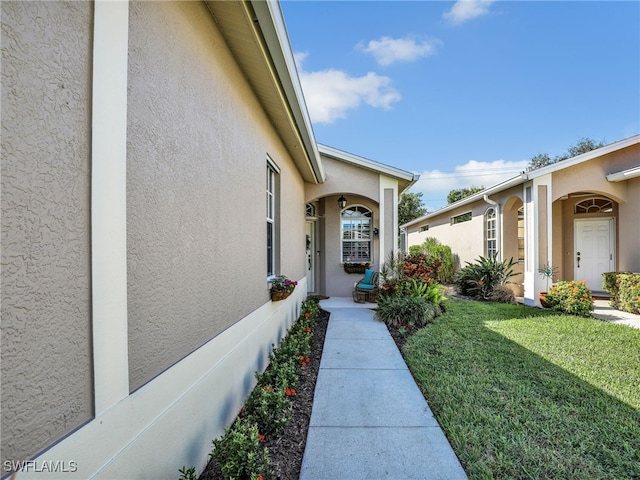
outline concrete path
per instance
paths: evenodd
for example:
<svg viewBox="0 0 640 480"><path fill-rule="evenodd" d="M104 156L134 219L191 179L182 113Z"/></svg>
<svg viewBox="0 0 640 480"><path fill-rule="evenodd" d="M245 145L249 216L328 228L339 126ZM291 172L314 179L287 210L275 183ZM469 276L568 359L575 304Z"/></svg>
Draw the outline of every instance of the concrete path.
<svg viewBox="0 0 640 480"><path fill-rule="evenodd" d="M598 299L594 301L595 307L593 314L594 317L611 323L625 325L640 329L640 315L613 309L609 304L609 300Z"/></svg>
<svg viewBox="0 0 640 480"><path fill-rule="evenodd" d="M321 307L331 313L315 392L314 403L300 477L301 480L369 480L388 479L455 480L468 478L415 382L385 325L374 319L373 304L355 304L352 299L332 298L321 302Z"/></svg>

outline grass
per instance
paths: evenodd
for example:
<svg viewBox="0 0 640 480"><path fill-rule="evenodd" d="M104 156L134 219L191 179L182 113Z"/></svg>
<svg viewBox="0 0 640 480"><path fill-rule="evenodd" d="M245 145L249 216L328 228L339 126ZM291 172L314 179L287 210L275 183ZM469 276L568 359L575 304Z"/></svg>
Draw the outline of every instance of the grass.
<svg viewBox="0 0 640 480"><path fill-rule="evenodd" d="M447 313L409 338L403 350L406 361L429 404L471 479L640 479L640 330L596 320L558 314L523 306L465 301L452 299L447 301Z"/></svg>

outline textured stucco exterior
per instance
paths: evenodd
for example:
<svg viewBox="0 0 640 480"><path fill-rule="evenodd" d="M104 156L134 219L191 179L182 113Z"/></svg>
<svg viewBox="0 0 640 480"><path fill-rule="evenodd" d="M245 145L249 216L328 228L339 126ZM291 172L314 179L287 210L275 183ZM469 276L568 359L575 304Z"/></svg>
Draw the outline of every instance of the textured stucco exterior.
<svg viewBox="0 0 640 480"><path fill-rule="evenodd" d="M265 178L267 155L280 170L280 223L282 256L279 271L298 281L304 274L304 185L234 60L204 4L192 2L141 2L130 7L127 195L128 295L130 386L135 389L269 300L266 277Z"/></svg>
<svg viewBox="0 0 640 480"><path fill-rule="evenodd" d="M618 243L618 270L623 271L640 272L640 178L635 178L627 182L626 202L619 205L619 215L618 230L619 234Z"/></svg>
<svg viewBox="0 0 640 480"><path fill-rule="evenodd" d="M2 462L27 458L90 419L93 413L92 399L90 242L89 215L91 43L93 6L88 2L27 2L1 2L2 14L2 281L1 290L2 348L1 352L2 402Z"/></svg>

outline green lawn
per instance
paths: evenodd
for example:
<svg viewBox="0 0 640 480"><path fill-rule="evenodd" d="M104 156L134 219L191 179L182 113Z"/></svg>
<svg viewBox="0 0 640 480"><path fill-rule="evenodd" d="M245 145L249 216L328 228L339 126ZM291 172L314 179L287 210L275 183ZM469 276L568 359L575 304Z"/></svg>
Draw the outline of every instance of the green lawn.
<svg viewBox="0 0 640 480"><path fill-rule="evenodd" d="M595 320L556 314L530 307L457 300L447 300L447 313L408 339L403 351L407 364L471 479L640 479L640 330Z"/></svg>

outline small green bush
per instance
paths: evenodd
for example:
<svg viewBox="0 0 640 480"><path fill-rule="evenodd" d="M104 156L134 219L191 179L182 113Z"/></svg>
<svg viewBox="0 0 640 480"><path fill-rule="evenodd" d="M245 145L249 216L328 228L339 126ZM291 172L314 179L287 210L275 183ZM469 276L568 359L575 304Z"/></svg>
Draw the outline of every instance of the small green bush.
<svg viewBox="0 0 640 480"><path fill-rule="evenodd" d="M494 293L497 287L513 283L509 279L521 273L515 273L513 268L516 264L513 259L500 261L496 258L488 257L480 257L475 263L466 262L466 266L457 273L454 278L455 288L460 294L481 300L497 301L494 299L502 297Z"/></svg>
<svg viewBox="0 0 640 480"><path fill-rule="evenodd" d="M221 438L212 441L214 449L210 455L220 463L222 473L225 479L256 479L270 475L269 466L270 462L268 450L260 445L258 426L248 418L239 417L233 425L225 430L225 434Z"/></svg>
<svg viewBox="0 0 640 480"><path fill-rule="evenodd" d="M637 314L640 314L640 274L624 274L619 276L619 308L624 311Z"/></svg>
<svg viewBox="0 0 640 480"><path fill-rule="evenodd" d="M260 433L265 435L280 433L292 416L292 403L289 397L286 395L287 387L283 386L274 387L270 385L264 385L261 387L257 386L252 391L249 397L245 403L244 412L244 416L252 420L257 426Z"/></svg>
<svg viewBox="0 0 640 480"><path fill-rule="evenodd" d="M404 324L414 325L419 327L423 326L430 321L436 316L436 307L421 296L400 296L394 295L392 296L379 297L378 302L378 307L375 314L378 319L384 322L388 325L398 327Z"/></svg>
<svg viewBox="0 0 640 480"><path fill-rule="evenodd" d="M551 287L546 297L546 301L550 308L566 313L580 316L589 317L594 308L593 299L585 281L561 281Z"/></svg>
<svg viewBox="0 0 640 480"><path fill-rule="evenodd" d="M640 313L640 274L635 274L628 272L607 272L603 274L603 288L612 295L611 306L616 309L633 313Z"/></svg>

